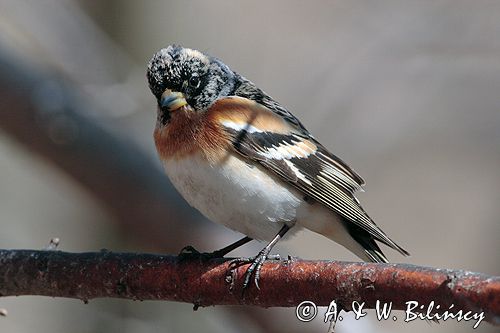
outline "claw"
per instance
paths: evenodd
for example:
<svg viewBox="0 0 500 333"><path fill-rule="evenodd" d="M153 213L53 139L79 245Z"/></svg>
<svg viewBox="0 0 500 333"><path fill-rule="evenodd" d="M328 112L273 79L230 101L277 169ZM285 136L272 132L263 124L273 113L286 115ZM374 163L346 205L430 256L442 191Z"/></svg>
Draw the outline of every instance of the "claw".
<svg viewBox="0 0 500 333"><path fill-rule="evenodd" d="M229 267L233 274L237 266L247 263L251 263L245 274L245 277L243 285L243 293L249 285L252 274L254 274L254 282L257 288L260 289L258 282L260 278L260 271L266 259L276 259L280 260L280 255L269 255L269 254L273 247L286 233L290 228L288 225L284 224L278 233L271 241L267 246L260 251L256 257L252 258L242 258L234 259L230 262ZM234 282L233 278L230 289L232 289Z"/></svg>
<svg viewBox="0 0 500 333"><path fill-rule="evenodd" d="M261 251L258 255L252 258L237 258L230 261L229 268L232 276L234 276L234 272L237 267L247 264L251 264L246 271L244 280L243 285L243 291L249 287L251 280L253 274L255 286L260 290L259 282L260 276L260 271L262 267L266 260L280 260L280 255L266 255L264 251ZM232 286L234 283L234 278L232 281Z"/></svg>
<svg viewBox="0 0 500 333"><path fill-rule="evenodd" d="M208 260L220 258L224 258L220 251L215 251L210 253L204 252L200 252L195 248L192 246L188 245L181 249L181 250L178 256L182 259L195 259Z"/></svg>
<svg viewBox="0 0 500 333"><path fill-rule="evenodd" d="M188 254L200 254L200 253L197 249L190 245L183 247L180 252L179 255Z"/></svg>
<svg viewBox="0 0 500 333"><path fill-rule="evenodd" d="M181 249L181 250L178 255L178 256L181 261L186 260L193 260L201 257L201 253L192 246L188 245Z"/></svg>

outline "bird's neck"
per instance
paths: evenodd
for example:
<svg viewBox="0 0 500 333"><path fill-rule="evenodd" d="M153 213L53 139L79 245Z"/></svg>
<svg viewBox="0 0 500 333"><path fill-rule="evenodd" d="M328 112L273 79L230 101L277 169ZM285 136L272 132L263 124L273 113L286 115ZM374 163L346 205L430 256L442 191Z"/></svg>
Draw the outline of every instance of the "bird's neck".
<svg viewBox="0 0 500 333"><path fill-rule="evenodd" d="M217 153L221 151L220 146L228 144L220 129L206 117L206 113L193 111L188 108L183 108L172 113L170 121L165 125L160 122L157 123L154 133L154 140L159 155L162 160L181 159L194 155L199 154L207 160L213 162L221 158Z"/></svg>

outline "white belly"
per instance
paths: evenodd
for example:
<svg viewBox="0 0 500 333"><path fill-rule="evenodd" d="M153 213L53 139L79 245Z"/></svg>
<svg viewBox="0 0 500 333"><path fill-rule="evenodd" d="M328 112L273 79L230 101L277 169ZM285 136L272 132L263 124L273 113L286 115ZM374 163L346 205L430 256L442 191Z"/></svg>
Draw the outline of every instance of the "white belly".
<svg viewBox="0 0 500 333"><path fill-rule="evenodd" d="M164 161L165 170L173 184L191 206L197 209L209 219L256 239L271 240L285 223L291 226L295 224L299 205L306 204L299 192L283 184L279 179L270 176L259 167L250 165L235 155L229 155L222 164L210 166L199 157L192 157L181 160L170 160Z"/></svg>
<svg viewBox="0 0 500 333"><path fill-rule="evenodd" d="M191 206L197 209L209 219L255 239L270 241L279 231L285 222L289 226L297 225L287 233L287 237L301 227L307 228L341 244L362 258L366 260L362 247L352 239L338 215L319 203L310 204L304 201L302 193L286 184L276 177L270 175L259 166L248 164L237 155L229 155L222 164L210 166L199 157L193 157L181 160L167 160L163 161L166 172L176 188Z"/></svg>

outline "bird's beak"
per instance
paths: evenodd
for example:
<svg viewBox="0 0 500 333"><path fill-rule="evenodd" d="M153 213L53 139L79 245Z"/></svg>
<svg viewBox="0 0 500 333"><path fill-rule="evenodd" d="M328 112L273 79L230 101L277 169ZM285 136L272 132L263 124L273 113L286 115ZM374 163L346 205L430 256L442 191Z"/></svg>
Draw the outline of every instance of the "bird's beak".
<svg viewBox="0 0 500 333"><path fill-rule="evenodd" d="M176 111L177 110L186 105L187 105L187 102L183 94L179 92L174 92L168 89L167 89L162 93L160 101L160 106L161 108L165 108L170 112Z"/></svg>

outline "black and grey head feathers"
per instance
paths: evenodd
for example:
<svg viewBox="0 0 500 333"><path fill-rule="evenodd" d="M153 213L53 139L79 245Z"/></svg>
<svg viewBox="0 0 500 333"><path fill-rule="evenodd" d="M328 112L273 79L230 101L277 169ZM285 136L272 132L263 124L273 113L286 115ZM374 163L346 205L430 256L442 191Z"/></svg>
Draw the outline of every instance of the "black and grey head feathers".
<svg viewBox="0 0 500 333"><path fill-rule="evenodd" d="M162 93L167 88L173 91L182 92L190 106L196 110L204 110L210 106L213 102L222 96L227 96L233 88L235 84L235 75L228 67L217 59L206 55L198 51L178 46L169 46L166 48L162 49L155 54L148 65L147 76L150 88L155 96L159 100Z"/></svg>
<svg viewBox="0 0 500 333"><path fill-rule="evenodd" d="M298 119L277 102L247 79L232 70L218 59L192 49L172 45L157 52L153 57L148 65L147 76L150 88L158 100L165 89L181 92L185 95L188 104L194 109L200 111L205 110L213 104L217 99L229 96L240 96L254 101L270 109L286 119L298 129L305 131L305 129Z"/></svg>

